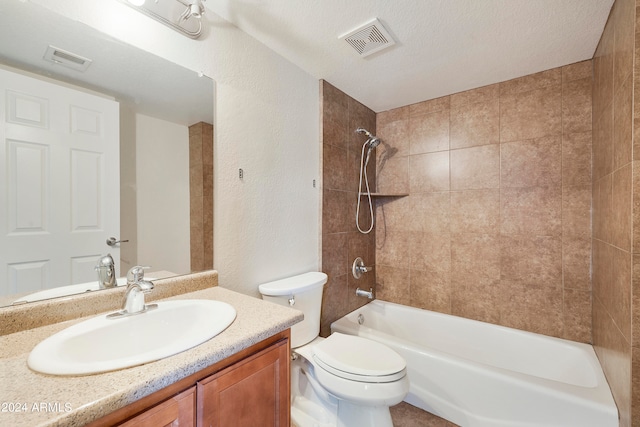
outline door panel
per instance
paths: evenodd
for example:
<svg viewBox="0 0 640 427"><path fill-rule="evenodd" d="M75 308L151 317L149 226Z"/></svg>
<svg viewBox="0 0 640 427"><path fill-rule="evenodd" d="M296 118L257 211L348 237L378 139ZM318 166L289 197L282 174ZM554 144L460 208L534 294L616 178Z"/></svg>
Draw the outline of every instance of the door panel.
<svg viewBox="0 0 640 427"><path fill-rule="evenodd" d="M0 69L0 165L7 173L0 173L0 296L34 291L60 286L98 280L93 268L99 256L110 252L116 262L119 276L119 248L106 246L106 238L119 235L120 209L119 192L119 104L112 100L6 70Z"/></svg>

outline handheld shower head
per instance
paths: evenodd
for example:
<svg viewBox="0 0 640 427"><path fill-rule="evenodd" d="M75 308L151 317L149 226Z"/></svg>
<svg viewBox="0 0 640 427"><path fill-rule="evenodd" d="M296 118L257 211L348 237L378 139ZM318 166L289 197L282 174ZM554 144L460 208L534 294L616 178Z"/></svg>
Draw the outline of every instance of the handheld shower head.
<svg viewBox="0 0 640 427"><path fill-rule="evenodd" d="M366 135L369 139L366 143L369 150L370 150L378 146L381 142L379 138L372 134L370 132L363 128L357 128L355 132L358 133Z"/></svg>
<svg viewBox="0 0 640 427"><path fill-rule="evenodd" d="M366 135L367 139L364 143L363 142L360 163L360 168L358 194L356 212L356 224L357 228L361 233L366 234L372 231L374 224L374 216L372 199L367 174L367 168L373 149L377 147L381 142L379 138L372 134L364 128L359 127L354 131L357 133ZM371 221L370 222L370 227L366 230L362 229L359 222L360 218L360 210L361 196L366 195L368 199L369 209ZM366 189L366 193L363 193L362 189L363 177Z"/></svg>
<svg viewBox="0 0 640 427"><path fill-rule="evenodd" d="M378 137L372 136L369 141L368 144L369 149L372 149L378 146L381 142L381 141Z"/></svg>

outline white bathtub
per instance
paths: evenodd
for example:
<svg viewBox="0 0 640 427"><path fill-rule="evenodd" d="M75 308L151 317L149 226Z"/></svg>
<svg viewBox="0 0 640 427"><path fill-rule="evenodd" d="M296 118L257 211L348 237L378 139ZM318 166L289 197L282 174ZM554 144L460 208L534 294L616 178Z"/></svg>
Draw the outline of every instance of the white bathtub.
<svg viewBox="0 0 640 427"><path fill-rule="evenodd" d="M376 300L332 323L332 331L365 337L387 344L406 359L411 391L404 401L464 427L534 427L572 426L581 427L618 427L617 410L608 385L592 347L588 345L396 304ZM360 325L358 319L361 315L364 322Z"/></svg>

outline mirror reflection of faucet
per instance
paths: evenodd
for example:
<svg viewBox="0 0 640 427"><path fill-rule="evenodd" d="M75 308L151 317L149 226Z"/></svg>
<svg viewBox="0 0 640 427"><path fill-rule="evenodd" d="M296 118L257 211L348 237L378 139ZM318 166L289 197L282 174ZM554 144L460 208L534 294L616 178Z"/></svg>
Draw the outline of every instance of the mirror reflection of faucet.
<svg viewBox="0 0 640 427"><path fill-rule="evenodd" d="M95 269L98 275L99 289L104 289L113 288L117 286L115 274L115 263L111 254L107 254L107 255L100 257L96 266L95 265Z"/></svg>
<svg viewBox="0 0 640 427"><path fill-rule="evenodd" d="M364 273L371 271L374 268L365 266L364 262L361 257L357 257L354 261L352 265L352 273L354 278L356 279L360 279Z"/></svg>

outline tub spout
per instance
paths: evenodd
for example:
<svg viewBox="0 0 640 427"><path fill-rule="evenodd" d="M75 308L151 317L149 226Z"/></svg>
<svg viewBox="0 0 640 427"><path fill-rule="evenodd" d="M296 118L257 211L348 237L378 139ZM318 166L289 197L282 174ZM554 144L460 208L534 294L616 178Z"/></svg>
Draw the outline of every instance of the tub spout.
<svg viewBox="0 0 640 427"><path fill-rule="evenodd" d="M373 293L373 288L369 288L371 289L368 291L363 290L358 287L356 290L356 295L359 296L367 297L368 299L372 299L374 298Z"/></svg>

